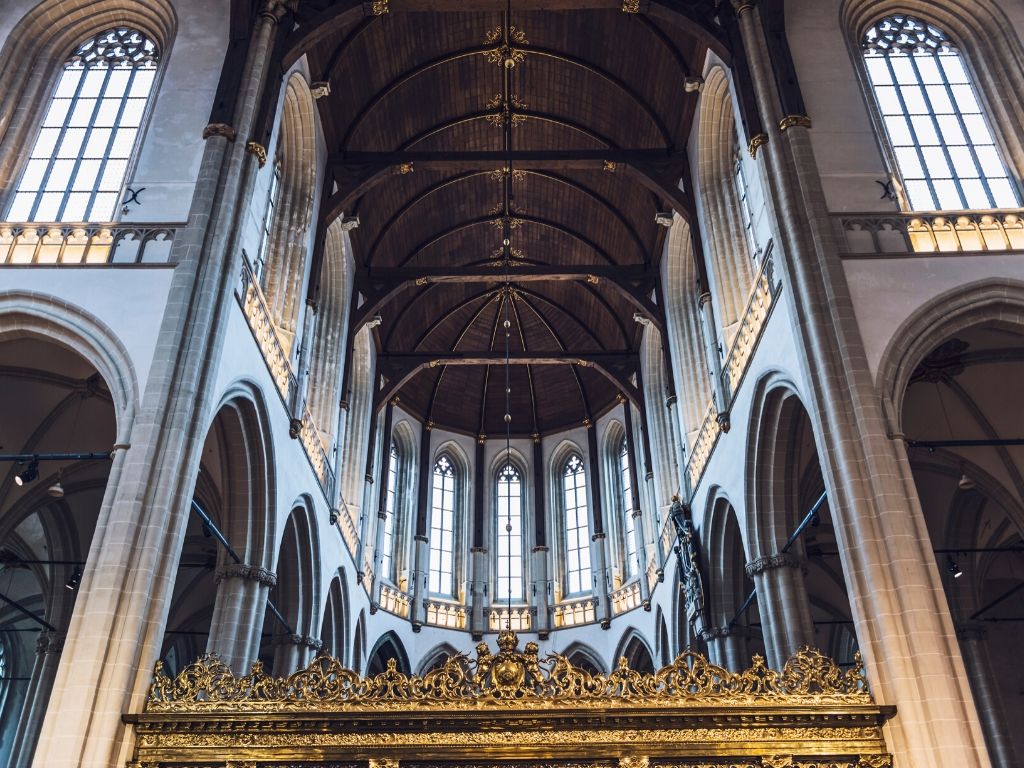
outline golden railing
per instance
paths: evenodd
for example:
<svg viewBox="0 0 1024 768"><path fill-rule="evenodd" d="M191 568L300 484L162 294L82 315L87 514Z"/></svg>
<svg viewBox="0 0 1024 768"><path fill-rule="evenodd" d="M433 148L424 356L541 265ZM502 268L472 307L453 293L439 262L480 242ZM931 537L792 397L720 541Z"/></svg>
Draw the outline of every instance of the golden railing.
<svg viewBox="0 0 1024 768"><path fill-rule="evenodd" d="M994 209L983 211L950 211L927 213L923 212L842 214L834 217L850 254L895 254L970 252L1024 250L1024 209Z"/></svg>
<svg viewBox="0 0 1024 768"><path fill-rule="evenodd" d="M597 620L597 599L593 597L587 597L558 603L553 608L553 623L555 628L560 628L593 623Z"/></svg>
<svg viewBox="0 0 1024 768"><path fill-rule="evenodd" d="M170 251L176 232L184 226L180 224L140 224L136 225L84 223L6 223L0 223L0 264L25 264L42 265L65 264L147 263L166 263L169 259Z"/></svg>
<svg viewBox="0 0 1024 768"><path fill-rule="evenodd" d="M780 671L770 670L759 655L745 671L731 672L689 650L655 673L637 673L622 659L609 674L587 672L559 653L542 654L537 642L528 642L521 651L515 631L501 631L495 652L486 644L477 645L475 655L454 654L440 667L417 677L401 672L393 658L383 673L363 678L328 656L319 656L307 667L283 679L267 675L258 661L246 675L237 676L215 656L205 656L170 679L159 661L143 712L123 717L134 732L129 768L195 768L213 765L343 765L367 768L432 768L485 765L494 768L802 768L890 768L882 727L896 711L874 703L859 663L845 671L817 651L802 648Z"/></svg>
<svg viewBox="0 0 1024 768"><path fill-rule="evenodd" d="M285 345L273 321L271 313L259 283L247 259L243 253L241 278L236 294L238 301L284 404L287 410L296 393L297 383ZM334 486L335 479L328 453L307 405L303 403L301 411L302 416L296 437L300 440L308 460L326 496L330 499Z"/></svg>

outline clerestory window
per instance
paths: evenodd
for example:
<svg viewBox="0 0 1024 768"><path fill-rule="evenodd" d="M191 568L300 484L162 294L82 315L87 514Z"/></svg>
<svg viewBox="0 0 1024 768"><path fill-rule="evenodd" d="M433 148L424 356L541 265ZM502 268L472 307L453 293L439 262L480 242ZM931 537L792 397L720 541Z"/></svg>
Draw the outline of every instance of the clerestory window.
<svg viewBox="0 0 1024 768"><path fill-rule="evenodd" d="M521 476L517 468L510 463L506 463L496 475L496 548L498 553L497 566L497 599L502 600L520 601L524 599L524 576L522 521L522 485Z"/></svg>
<svg viewBox="0 0 1024 768"><path fill-rule="evenodd" d="M627 578L635 576L638 569L635 529L635 523L632 506L632 491L630 479L630 467L627 441L623 439L619 455L620 485L622 491L623 529L623 549L625 557Z"/></svg>
<svg viewBox="0 0 1024 768"><path fill-rule="evenodd" d="M562 470L562 485L566 540L566 572L567 594L574 594L591 590L590 540L585 472L583 462L579 455L574 454L567 459Z"/></svg>
<svg viewBox="0 0 1024 768"><path fill-rule="evenodd" d="M430 541L428 586L431 593L454 597L454 554L455 468L447 456L443 455L436 461L433 472L433 483L431 503Z"/></svg>
<svg viewBox="0 0 1024 768"><path fill-rule="evenodd" d="M131 159L154 84L159 57L156 44L140 32L129 28L113 28L81 43L63 67L6 215L10 221L62 222L108 222L114 219Z"/></svg>
<svg viewBox="0 0 1024 768"><path fill-rule="evenodd" d="M1019 206L1019 195L1007 172L959 49L940 28L906 14L894 14L881 19L867 31L861 43L865 66L911 211L981 209Z"/></svg>
<svg viewBox="0 0 1024 768"><path fill-rule="evenodd" d="M393 580L392 568L394 545L394 531L396 508L396 491L399 475L398 466L400 458L396 443L392 441L390 447L390 452L388 476L388 484L386 498L381 563L381 573L386 579Z"/></svg>

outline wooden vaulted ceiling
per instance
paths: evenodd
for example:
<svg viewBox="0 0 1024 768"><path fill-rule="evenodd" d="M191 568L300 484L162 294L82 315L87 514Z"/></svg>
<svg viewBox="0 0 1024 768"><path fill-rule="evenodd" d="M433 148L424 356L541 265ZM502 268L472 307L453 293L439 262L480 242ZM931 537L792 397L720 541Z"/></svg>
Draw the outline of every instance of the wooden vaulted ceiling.
<svg viewBox="0 0 1024 768"><path fill-rule="evenodd" d="M692 216L692 205L679 184L685 173L684 147L697 97L683 90L684 79L699 71L709 46L727 56L714 16L714 2L644 2L639 13L624 13L621 2L515 1L506 19L504 1L394 0L381 3L324 2L300 7L285 55L286 65L306 53L313 81L329 82L330 93L317 101L327 140L330 175L320 219L321 232L337 216L359 217L359 226L350 233L362 301L353 328L377 315L378 373L384 380L379 399L398 395L404 407L436 425L470 433L505 433L505 319L510 331L512 433L550 433L579 425L613 405L619 391L636 398L632 375L637 372L641 328L633 319L637 311L660 324L656 274L666 232L654 219L660 211ZM486 35L509 26L524 35L509 42L519 53L514 68L488 57L500 44ZM504 130L495 98L510 93L515 121Z"/></svg>

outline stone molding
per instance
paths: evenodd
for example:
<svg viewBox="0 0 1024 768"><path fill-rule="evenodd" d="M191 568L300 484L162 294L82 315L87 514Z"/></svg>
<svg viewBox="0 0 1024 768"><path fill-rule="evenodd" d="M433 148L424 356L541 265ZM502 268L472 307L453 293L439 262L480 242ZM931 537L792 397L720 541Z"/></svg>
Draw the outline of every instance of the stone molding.
<svg viewBox="0 0 1024 768"><path fill-rule="evenodd" d="M267 569L243 563L232 563L218 568L215 573L215 581L218 585L223 581L230 578L239 578L258 582L261 586L274 587L277 583L277 574Z"/></svg>
<svg viewBox="0 0 1024 768"><path fill-rule="evenodd" d="M318 638L306 635L292 634L283 634L274 636L272 643L273 646L292 645L296 646L307 647L315 651L319 651L323 646L322 641Z"/></svg>
<svg viewBox="0 0 1024 768"><path fill-rule="evenodd" d="M803 562L801 558L791 553L778 553L768 556L759 558L750 562L745 565L745 571L748 576L752 577L774 569L785 567L796 568L802 568Z"/></svg>
<svg viewBox="0 0 1024 768"><path fill-rule="evenodd" d="M37 637L36 650L37 655L54 654L58 654L62 653L66 637L66 632L54 631L41 631Z"/></svg>

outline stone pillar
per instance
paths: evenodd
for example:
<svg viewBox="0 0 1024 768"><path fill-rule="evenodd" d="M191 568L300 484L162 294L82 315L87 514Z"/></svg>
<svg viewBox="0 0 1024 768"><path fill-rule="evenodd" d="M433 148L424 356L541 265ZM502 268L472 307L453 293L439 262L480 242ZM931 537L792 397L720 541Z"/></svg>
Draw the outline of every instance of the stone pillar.
<svg viewBox="0 0 1024 768"><path fill-rule="evenodd" d="M41 631L37 638L36 656L18 723L18 727L10 756L9 768L28 768L31 764L37 741L58 667L66 636L64 632L48 631Z"/></svg>
<svg viewBox="0 0 1024 768"><path fill-rule="evenodd" d="M279 21L286 9L278 0L267 0L254 20L245 62L233 87L235 104L224 116L233 123L212 123L202 132L206 143L186 227L173 242L170 261L176 264L146 386L133 424L125 424L118 441L132 446L115 457L91 543L86 570L68 630L63 663L59 665L34 760L35 765L104 768L125 763L132 747L122 721L123 712L140 712L161 647L206 427L205 415L212 411L219 393L215 385L230 313L239 311L234 296L241 265L241 230L251 200L258 160L244 148L253 131L258 103L265 88Z"/></svg>
<svg viewBox="0 0 1024 768"><path fill-rule="evenodd" d="M428 523L430 480L433 469L431 459L431 438L432 422L425 422L421 429L417 492L417 500L413 544L413 564L410 576L410 621L414 631L418 631L422 625L424 614L424 601L428 595L429 542L427 527Z"/></svg>
<svg viewBox="0 0 1024 768"><path fill-rule="evenodd" d="M631 509L626 511L632 518L637 561L635 565L637 572L642 602L646 607L650 605L650 585L646 575L646 564L649 560L641 508L632 417L632 407L628 400L620 394L619 399L623 409L624 426L626 435L626 445L629 465L630 499Z"/></svg>
<svg viewBox="0 0 1024 768"><path fill-rule="evenodd" d="M788 659L802 647L815 645L814 630L805 584L802 559L791 553L782 553L756 559L746 564L745 569L747 575L753 579L757 593L767 658L770 667L781 670Z"/></svg>
<svg viewBox="0 0 1024 768"><path fill-rule="evenodd" d="M604 526L601 482L600 459L596 431L593 423L589 418L584 421L587 432L589 468L589 484L591 492L593 525L592 544L592 575L594 595L598 603L597 615L603 629L609 628L612 616L611 606L609 597L608 544Z"/></svg>
<svg viewBox="0 0 1024 768"><path fill-rule="evenodd" d="M992 763L995 768L1012 768L1019 765L1012 742L1006 731L1006 713L996 687L986 644L987 630L982 622L968 622L957 627L957 635L981 722Z"/></svg>
<svg viewBox="0 0 1024 768"><path fill-rule="evenodd" d="M276 676L287 676L308 666L322 646L322 641L318 638L296 634L282 634L274 637L273 642L274 648L273 671Z"/></svg>
<svg viewBox="0 0 1024 768"><path fill-rule="evenodd" d="M745 632L739 628L733 627L712 627L701 632L701 637L707 644L710 662L733 672L744 670L750 665L750 656L747 643L747 637Z"/></svg>
<svg viewBox="0 0 1024 768"><path fill-rule="evenodd" d="M534 546L531 552L531 572L533 576L533 600L536 618L534 627L541 639L546 639L551 628L550 603L552 598L549 571L550 550L548 546L547 528L546 524L547 514L545 503L545 478L542 441L541 436L535 433L533 437L533 479L534 501Z"/></svg>
<svg viewBox="0 0 1024 768"><path fill-rule="evenodd" d="M480 639L487 628L487 588L489 571L487 560L486 533L484 519L484 459L486 438L485 434L479 434L477 441L474 465L472 542L470 569L470 629L474 639Z"/></svg>
<svg viewBox="0 0 1024 768"><path fill-rule="evenodd" d="M890 438L899 428L888 420L869 368L840 256L841 250L826 202L809 135L811 120L805 115L783 115L758 8L754 0L733 0L759 111L768 133L752 137L749 148L759 159L777 247L777 270L789 298L792 333L807 390L805 404L823 448L821 458L859 643L876 698L897 707L898 715L885 726L887 741L899 765L984 768L990 763L931 545L903 443Z"/></svg>
<svg viewBox="0 0 1024 768"><path fill-rule="evenodd" d="M278 583L276 574L266 569L242 563L231 563L219 567L215 574L217 591L206 652L218 654L237 676L246 674L250 666L258 657L261 635L269 592Z"/></svg>

